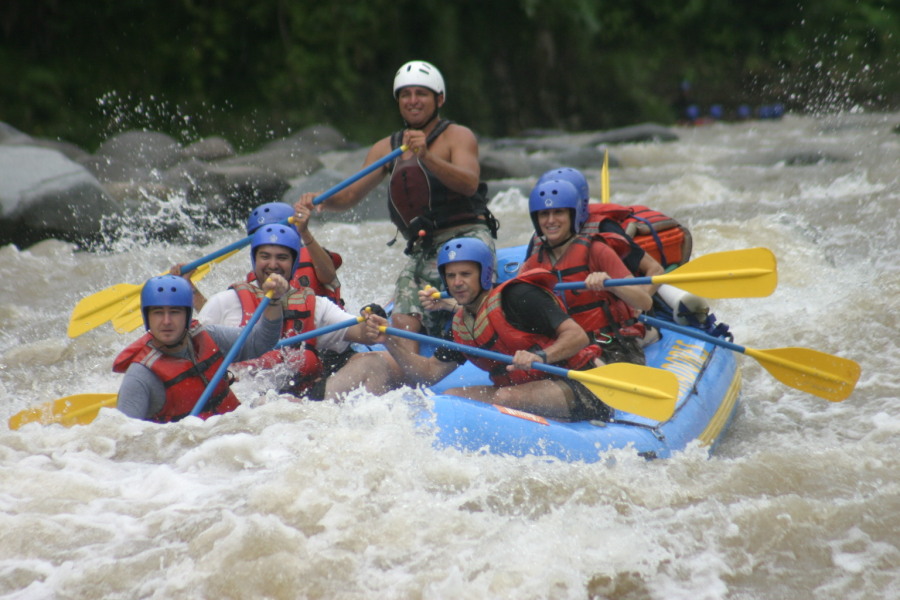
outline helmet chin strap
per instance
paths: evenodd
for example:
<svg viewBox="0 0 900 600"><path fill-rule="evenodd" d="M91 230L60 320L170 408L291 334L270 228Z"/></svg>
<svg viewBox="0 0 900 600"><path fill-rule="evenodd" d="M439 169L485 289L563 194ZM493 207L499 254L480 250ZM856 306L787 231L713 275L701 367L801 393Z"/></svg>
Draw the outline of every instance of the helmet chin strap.
<svg viewBox="0 0 900 600"><path fill-rule="evenodd" d="M436 109L432 116L420 127L412 127L408 122L404 120L404 124L406 128L419 130L423 130L428 127L428 125L438 118L439 109Z"/></svg>
<svg viewBox="0 0 900 600"><path fill-rule="evenodd" d="M169 350L173 350L177 348L183 344L185 338L188 334L188 329L186 328L183 333L181 337L175 343L171 344L162 344L163 347Z"/></svg>
<svg viewBox="0 0 900 600"><path fill-rule="evenodd" d="M571 233L567 238L558 243L554 245L547 242L547 246L548 250L553 250L560 247L564 245L574 238L576 234ZM546 236L543 237L546 243Z"/></svg>

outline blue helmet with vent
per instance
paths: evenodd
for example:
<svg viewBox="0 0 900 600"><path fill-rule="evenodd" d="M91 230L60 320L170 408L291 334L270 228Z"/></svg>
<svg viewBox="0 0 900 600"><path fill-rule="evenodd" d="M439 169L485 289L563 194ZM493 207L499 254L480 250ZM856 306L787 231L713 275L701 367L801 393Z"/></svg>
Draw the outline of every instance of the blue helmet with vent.
<svg viewBox="0 0 900 600"><path fill-rule="evenodd" d="M557 208L571 209L571 227L572 233L577 233L587 220L588 215L587 198L581 197L575 186L564 180L550 179L538 183L532 191L529 198L529 211L536 233L542 235L538 221L538 211Z"/></svg>
<svg viewBox="0 0 900 600"><path fill-rule="evenodd" d="M289 275L286 279L290 280L297 269L299 264L300 255L300 251L303 246L301 238L294 227L289 225L275 224L263 226L256 230L251 239L251 264L254 272L256 268L256 258L257 248L264 245L279 245L287 248L294 254L294 261Z"/></svg>
<svg viewBox="0 0 900 600"><path fill-rule="evenodd" d="M262 225L279 223L295 215L294 208L288 204L283 202L271 202L262 205L252 210L248 218L246 229L248 235L252 235Z"/></svg>
<svg viewBox="0 0 900 600"><path fill-rule="evenodd" d="M190 325L193 309L193 291L190 283L182 277L168 274L150 278L145 283L141 291L141 308L145 329L149 331L149 324L148 313L150 308L166 306L185 307L187 311L186 325Z"/></svg>
<svg viewBox="0 0 900 600"><path fill-rule="evenodd" d="M478 238L455 238L444 244L438 252L437 265L444 287L447 288L446 278L444 274L446 265L457 262L471 261L480 264L480 284L483 290L488 290L493 286L494 256L489 247Z"/></svg>

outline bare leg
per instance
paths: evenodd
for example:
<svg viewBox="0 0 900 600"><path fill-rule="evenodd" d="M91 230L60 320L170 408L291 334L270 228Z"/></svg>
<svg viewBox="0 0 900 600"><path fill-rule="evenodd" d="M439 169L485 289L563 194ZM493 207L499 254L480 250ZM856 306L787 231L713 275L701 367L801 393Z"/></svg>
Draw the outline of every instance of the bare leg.
<svg viewBox="0 0 900 600"><path fill-rule="evenodd" d="M540 380L523 384L503 387L485 386L473 386L449 389L445 393L449 395L456 395L488 403L495 404L555 419L568 419L571 415L570 403L574 400L574 395L570 388L561 382L553 380Z"/></svg>
<svg viewBox="0 0 900 600"><path fill-rule="evenodd" d="M391 318L393 327L416 333L422 332L422 323L420 318L416 315L404 314L393 314ZM419 345L417 341L411 340L404 338L398 338L396 342L406 348L412 353L418 354L419 349Z"/></svg>
<svg viewBox="0 0 900 600"><path fill-rule="evenodd" d="M401 369L387 351L357 353L338 371L327 379L324 397L328 400L335 401L345 394L361 386L373 394L382 394L398 387L404 383Z"/></svg>

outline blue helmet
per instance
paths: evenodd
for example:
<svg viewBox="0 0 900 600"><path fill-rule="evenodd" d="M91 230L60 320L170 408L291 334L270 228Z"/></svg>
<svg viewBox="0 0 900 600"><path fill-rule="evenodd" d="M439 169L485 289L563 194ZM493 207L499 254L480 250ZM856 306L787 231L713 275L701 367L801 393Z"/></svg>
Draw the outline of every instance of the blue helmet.
<svg viewBox="0 0 900 600"><path fill-rule="evenodd" d="M282 202L270 202L253 209L248 218L246 229L248 235L252 235L260 226L267 224L275 224L294 216L295 212L293 208L289 204Z"/></svg>
<svg viewBox="0 0 900 600"><path fill-rule="evenodd" d="M587 203L590 197L589 186L586 178L582 172L576 169L569 167L560 167L546 172L539 178L537 183L539 184L549 180L559 180L566 181L572 184L578 192L580 198Z"/></svg>
<svg viewBox="0 0 900 600"><path fill-rule="evenodd" d="M187 307L187 324L190 325L193 309L193 291L190 283L182 277L169 274L150 278L145 283L141 292L141 308L145 329L149 330L148 310L152 307L170 306Z"/></svg>
<svg viewBox="0 0 900 600"><path fill-rule="evenodd" d="M438 252L437 265L444 287L447 288L446 278L444 274L446 265L451 263L467 261L477 262L480 266L480 284L483 290L489 290L493 285L494 257L492 252L488 246L478 238L455 238L444 244Z"/></svg>
<svg viewBox="0 0 900 600"><path fill-rule="evenodd" d="M541 232L538 220L538 211L554 208L566 208L572 211L571 225L572 233L577 233L584 224L588 216L587 198L579 197L578 189L566 180L547 180L538 183L532 191L529 198L529 210L536 233L540 236Z"/></svg>
<svg viewBox="0 0 900 600"><path fill-rule="evenodd" d="M290 280L297 269L299 265L300 251L303 246L301 238L294 227L289 225L273 224L263 226L256 230L251 239L251 265L255 272L256 252L258 247L265 245L278 245L286 247L293 252L294 258L294 262L289 275L286 279Z"/></svg>

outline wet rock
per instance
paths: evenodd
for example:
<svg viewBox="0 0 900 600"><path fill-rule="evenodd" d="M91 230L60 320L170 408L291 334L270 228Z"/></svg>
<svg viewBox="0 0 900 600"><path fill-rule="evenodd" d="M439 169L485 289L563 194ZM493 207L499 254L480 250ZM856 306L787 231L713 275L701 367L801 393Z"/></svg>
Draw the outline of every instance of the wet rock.
<svg viewBox="0 0 900 600"><path fill-rule="evenodd" d="M610 130L593 135L586 143L592 145L616 144L644 142L665 142L679 140L678 135L669 128L660 125L649 123Z"/></svg>
<svg viewBox="0 0 900 600"><path fill-rule="evenodd" d="M172 137L164 133L149 131L128 131L113 136L101 144L95 153L96 156L107 157L122 163L152 169L167 169L182 161L184 157L182 146Z"/></svg>
<svg viewBox="0 0 900 600"><path fill-rule="evenodd" d="M83 167L55 150L30 146L0 146L0 234L4 239L17 244L26 244L56 236L67 241L82 241L97 235L104 217L118 214L120 209L95 177Z"/></svg>
<svg viewBox="0 0 900 600"><path fill-rule="evenodd" d="M218 136L214 136L199 140L185 147L182 153L184 160L196 159L204 161L213 161L232 157L236 155L235 149L230 142L223 138Z"/></svg>

